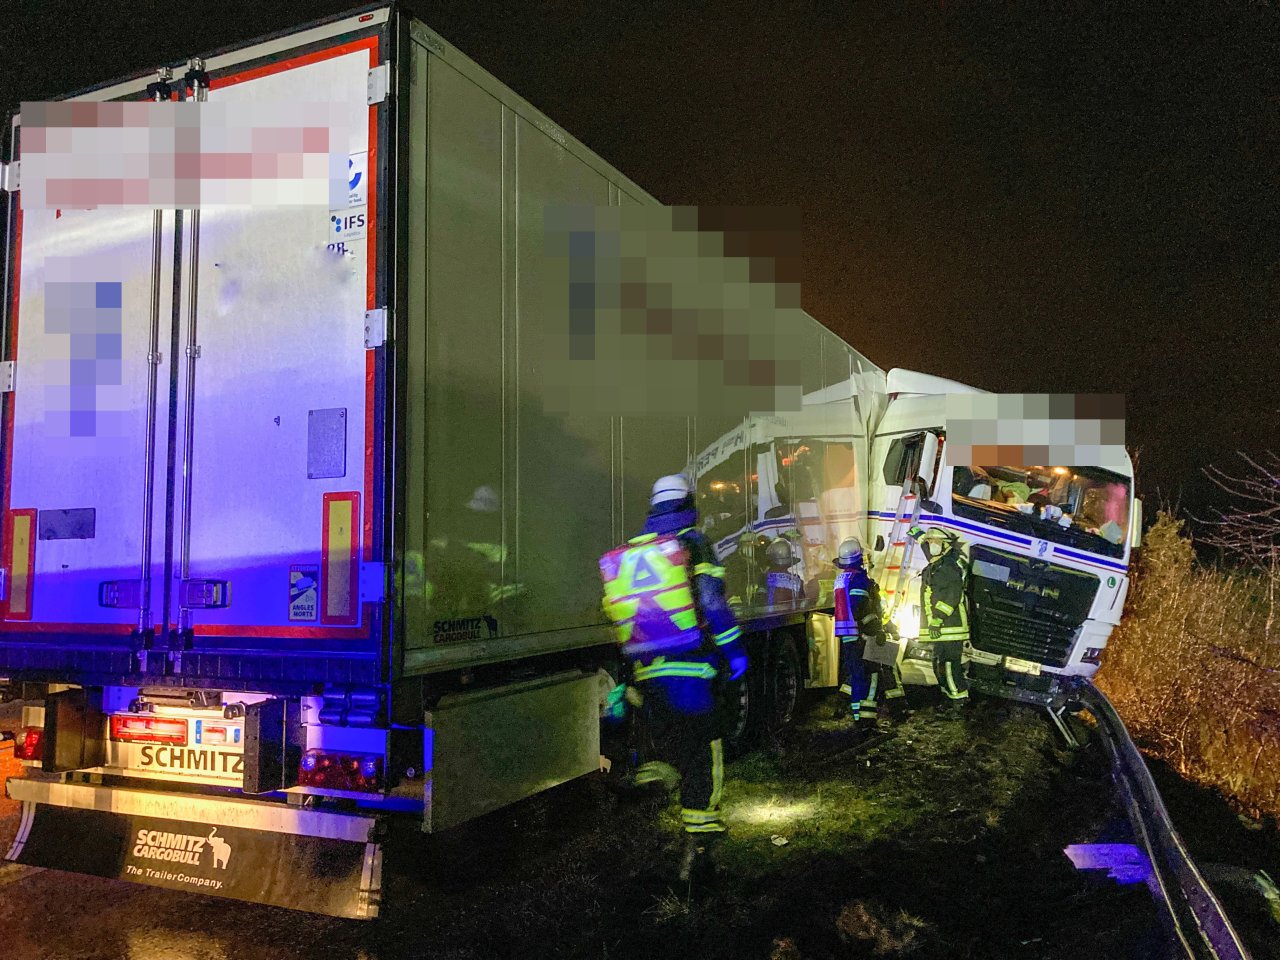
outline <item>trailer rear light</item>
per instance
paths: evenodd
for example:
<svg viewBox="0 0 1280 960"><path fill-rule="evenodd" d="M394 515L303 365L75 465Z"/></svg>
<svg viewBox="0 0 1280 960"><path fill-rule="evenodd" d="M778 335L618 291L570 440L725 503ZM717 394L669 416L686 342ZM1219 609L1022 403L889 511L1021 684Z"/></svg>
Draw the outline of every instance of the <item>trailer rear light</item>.
<svg viewBox="0 0 1280 960"><path fill-rule="evenodd" d="M222 745L232 742L233 738L230 729L223 725L209 725L206 721L196 720L195 739L197 744L206 745ZM235 737L234 742L239 743L239 738Z"/></svg>
<svg viewBox="0 0 1280 960"><path fill-rule="evenodd" d="M298 786L361 792L381 792L382 783L383 760L381 756L368 754L360 755L341 754L315 749L305 751L299 765Z"/></svg>
<svg viewBox="0 0 1280 960"><path fill-rule="evenodd" d="M164 744L182 746L187 746L187 723L186 719L149 716L112 716L110 720L110 739L114 741Z"/></svg>
<svg viewBox="0 0 1280 960"><path fill-rule="evenodd" d="M16 759L30 761L43 761L43 728L31 726L24 729L21 737L15 740L14 755Z"/></svg>
<svg viewBox="0 0 1280 960"><path fill-rule="evenodd" d="M1104 648L1087 648L1082 656L1082 662L1097 665L1101 664L1101 658Z"/></svg>

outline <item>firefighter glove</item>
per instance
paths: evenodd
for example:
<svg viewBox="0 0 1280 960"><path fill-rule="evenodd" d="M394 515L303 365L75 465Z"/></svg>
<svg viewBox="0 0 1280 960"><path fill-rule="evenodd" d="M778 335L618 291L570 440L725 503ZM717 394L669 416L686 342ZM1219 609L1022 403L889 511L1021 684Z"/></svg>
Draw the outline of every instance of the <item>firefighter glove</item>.
<svg viewBox="0 0 1280 960"><path fill-rule="evenodd" d="M729 681L735 681L739 680L745 676L748 666L748 657L744 654L735 654L728 657L729 669L729 673L728 677Z"/></svg>
<svg viewBox="0 0 1280 960"><path fill-rule="evenodd" d="M930 638L935 640L940 639L942 635L941 626L937 624L930 624L929 629L929 634Z"/></svg>
<svg viewBox="0 0 1280 960"><path fill-rule="evenodd" d="M617 723L623 720L626 714L627 706L627 688L625 684L617 684L607 695L603 711L603 718L610 723Z"/></svg>

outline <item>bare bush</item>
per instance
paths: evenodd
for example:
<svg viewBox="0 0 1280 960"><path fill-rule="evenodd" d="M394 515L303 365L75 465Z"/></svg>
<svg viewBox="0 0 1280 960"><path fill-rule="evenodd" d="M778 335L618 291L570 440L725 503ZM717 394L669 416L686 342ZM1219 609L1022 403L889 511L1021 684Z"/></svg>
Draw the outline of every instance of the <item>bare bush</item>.
<svg viewBox="0 0 1280 960"><path fill-rule="evenodd" d="M1222 790L1249 813L1280 815L1280 674L1276 670L1275 646L1262 643L1267 614L1267 604L1257 601L1266 584L1252 573L1231 573L1195 564L1194 550L1181 521L1162 513L1145 538L1124 618L1110 641L1098 684L1112 698L1141 745L1189 779Z"/></svg>
<svg viewBox="0 0 1280 960"><path fill-rule="evenodd" d="M1267 616L1262 632L1268 645L1272 642L1277 624L1277 602L1280 598L1280 458L1270 452L1259 462L1241 452L1246 468L1241 475L1232 475L1214 465L1204 471L1232 499L1229 507L1215 511L1215 518L1205 522L1204 542L1222 549L1225 554L1241 562L1261 580L1265 592Z"/></svg>

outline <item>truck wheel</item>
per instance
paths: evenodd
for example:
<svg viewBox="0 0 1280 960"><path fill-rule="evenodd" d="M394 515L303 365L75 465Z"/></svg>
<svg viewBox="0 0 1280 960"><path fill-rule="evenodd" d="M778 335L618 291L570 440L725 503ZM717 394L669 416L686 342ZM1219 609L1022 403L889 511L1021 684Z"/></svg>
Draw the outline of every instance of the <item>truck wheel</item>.
<svg viewBox="0 0 1280 960"><path fill-rule="evenodd" d="M765 681L767 688L767 714L765 719L769 733L777 733L792 722L799 700L803 681L798 651L795 638L789 634L785 634L774 644Z"/></svg>

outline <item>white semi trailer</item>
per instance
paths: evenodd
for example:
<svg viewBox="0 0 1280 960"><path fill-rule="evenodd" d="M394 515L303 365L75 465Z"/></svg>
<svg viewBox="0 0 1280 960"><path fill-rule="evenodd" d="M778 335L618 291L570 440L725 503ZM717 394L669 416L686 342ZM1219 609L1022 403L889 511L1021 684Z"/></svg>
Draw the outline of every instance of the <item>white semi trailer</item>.
<svg viewBox="0 0 1280 960"><path fill-rule="evenodd" d="M417 817L424 831L440 831L601 767L600 701L618 666L601 610L597 556L640 528L654 477L685 468L695 475L707 530L720 543L753 661L739 727L785 722L802 687L831 677L829 560L843 537L882 521L883 423L908 403L882 371L793 305L786 290L680 212L668 210L412 16L386 4L225 51L70 96L80 104L190 99L237 108L325 97L358 119L330 130L351 172L340 206L47 209L22 204L22 115L14 115L4 147L3 566L0 678L32 705L17 745L28 773L8 786L25 810L9 860L363 919L379 911L383 817ZM791 531L798 589L770 594L763 554L732 551L741 536ZM95 326L87 349L62 315L80 296ZM945 468L925 476L951 517L962 513ZM1035 652L987 644L999 676ZM581 291L589 288L592 344L584 354Z"/></svg>

